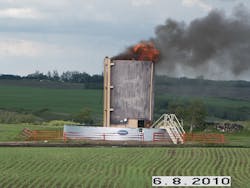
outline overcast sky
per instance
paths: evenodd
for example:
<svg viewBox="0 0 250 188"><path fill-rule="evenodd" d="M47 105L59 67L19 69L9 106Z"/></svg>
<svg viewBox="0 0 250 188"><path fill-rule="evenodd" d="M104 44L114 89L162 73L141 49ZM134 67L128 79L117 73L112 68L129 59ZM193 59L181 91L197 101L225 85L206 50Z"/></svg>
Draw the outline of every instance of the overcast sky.
<svg viewBox="0 0 250 188"><path fill-rule="evenodd" d="M250 7L250 1L224 0L0 0L0 74L15 74L24 75L37 71L46 72L50 70L58 70L60 74L62 71L71 70L84 71L92 74L101 73L103 60L105 56L114 56L128 46L134 44L143 39L147 39L154 36L154 30L157 25L164 23L167 18L188 22L195 18L202 17L208 14L211 9L220 9L224 10L226 14L230 14L235 5L242 3L248 8Z"/></svg>

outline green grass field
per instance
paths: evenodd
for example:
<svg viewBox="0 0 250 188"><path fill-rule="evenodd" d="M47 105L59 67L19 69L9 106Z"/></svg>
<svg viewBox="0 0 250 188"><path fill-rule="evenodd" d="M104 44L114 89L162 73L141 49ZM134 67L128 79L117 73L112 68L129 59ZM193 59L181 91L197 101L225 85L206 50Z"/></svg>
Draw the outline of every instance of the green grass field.
<svg viewBox="0 0 250 188"><path fill-rule="evenodd" d="M0 85L0 109L15 110L22 112L38 112L34 114L46 119L60 119L79 112L85 108L90 108L95 119L98 119L98 123L101 122L102 116L102 105L103 97L102 90L76 89L59 89L45 88L18 86L11 85L11 86ZM235 120L246 119L250 117L250 101L248 100L229 99L223 98L188 96L176 96L172 94L158 93L156 91L155 100L155 118L159 117L163 113L167 112L167 107L161 105L167 102L172 102L174 101L181 104L186 104L192 100L199 99L203 101L208 111L209 116L222 118L225 115ZM49 110L47 112L39 113L45 109Z"/></svg>
<svg viewBox="0 0 250 188"><path fill-rule="evenodd" d="M151 178L153 175L172 176L198 175L219 176L226 175L232 177L232 188L249 188L250 182L250 149L238 148L0 148L0 187L16 187L20 188L37 187L70 187L75 188L80 187L87 188L91 187L95 188L99 187L112 188L144 188L151 187Z"/></svg>
<svg viewBox="0 0 250 188"><path fill-rule="evenodd" d="M14 148L2 147L0 150L0 188L11 187L9 188L44 187L81 187L86 188L91 187L140 188L151 187L151 176L156 175L170 176L173 175L227 175L232 176L232 187L239 188L250 188L250 148L197 148L193 147L183 148L87 148ZM82 108L90 108L96 116L102 117L102 90L68 89L37 88L37 87L0 86L0 108L4 109L28 112L38 111L42 109L49 109L49 113L66 114L71 114L79 112ZM44 129L47 130L62 129L62 126L35 125L27 124L0 124L0 142L25 140L19 135L24 127L34 130ZM249 100L237 100L221 98L202 97L198 97L203 100L206 105L215 111L219 109L232 109L232 112L242 109L247 113L250 108L250 104ZM244 132L231 134L230 132L226 134L227 145L236 146L243 146L250 147L250 125L249 122L245 126ZM168 100L178 100L184 103L197 97L186 97L167 94L156 95L156 104Z"/></svg>
<svg viewBox="0 0 250 188"><path fill-rule="evenodd" d="M0 86L0 108L29 111L35 111L43 109L47 109L52 112L63 113L70 114L79 112L82 109L87 108L91 109L93 113L98 115L102 114L102 90L73 89L59 89L43 88L29 87L7 86Z"/></svg>

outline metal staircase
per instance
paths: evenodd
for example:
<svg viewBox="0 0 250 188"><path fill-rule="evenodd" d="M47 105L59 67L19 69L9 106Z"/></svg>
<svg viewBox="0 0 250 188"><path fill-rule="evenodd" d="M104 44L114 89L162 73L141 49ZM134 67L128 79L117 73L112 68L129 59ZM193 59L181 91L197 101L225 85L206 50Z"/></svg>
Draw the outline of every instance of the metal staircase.
<svg viewBox="0 0 250 188"><path fill-rule="evenodd" d="M183 136L183 135L185 132L182 126L175 115L176 114L164 114L150 127L153 128L158 128L165 129L173 143L176 144L180 143L182 144L184 143Z"/></svg>

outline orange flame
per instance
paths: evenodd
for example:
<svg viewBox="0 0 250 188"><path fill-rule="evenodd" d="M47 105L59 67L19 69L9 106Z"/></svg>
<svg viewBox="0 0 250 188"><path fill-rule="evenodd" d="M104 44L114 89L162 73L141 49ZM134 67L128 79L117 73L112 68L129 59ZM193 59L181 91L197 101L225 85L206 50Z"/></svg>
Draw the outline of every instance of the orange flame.
<svg viewBox="0 0 250 188"><path fill-rule="evenodd" d="M116 56L112 57L113 60L133 60L144 61L148 61L157 62L159 59L160 52L155 47L153 43L154 42L145 41L143 41L139 43L126 49L125 51Z"/></svg>
<svg viewBox="0 0 250 188"><path fill-rule="evenodd" d="M136 60L152 61L155 62L159 59L159 54L160 54L159 50L157 50L152 42L142 42L134 46L133 47L133 51L136 55Z"/></svg>

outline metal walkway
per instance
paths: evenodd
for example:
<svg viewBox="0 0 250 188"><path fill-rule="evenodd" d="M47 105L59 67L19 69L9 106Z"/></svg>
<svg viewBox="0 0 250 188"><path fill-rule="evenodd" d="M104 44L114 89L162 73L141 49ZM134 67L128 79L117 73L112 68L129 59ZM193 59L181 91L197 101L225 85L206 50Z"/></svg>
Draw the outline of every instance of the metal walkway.
<svg viewBox="0 0 250 188"><path fill-rule="evenodd" d="M164 114L150 127L153 128L158 128L165 129L174 144L178 144L179 143L183 144L184 143L183 136L185 133L185 132L182 126L175 115L176 114Z"/></svg>

